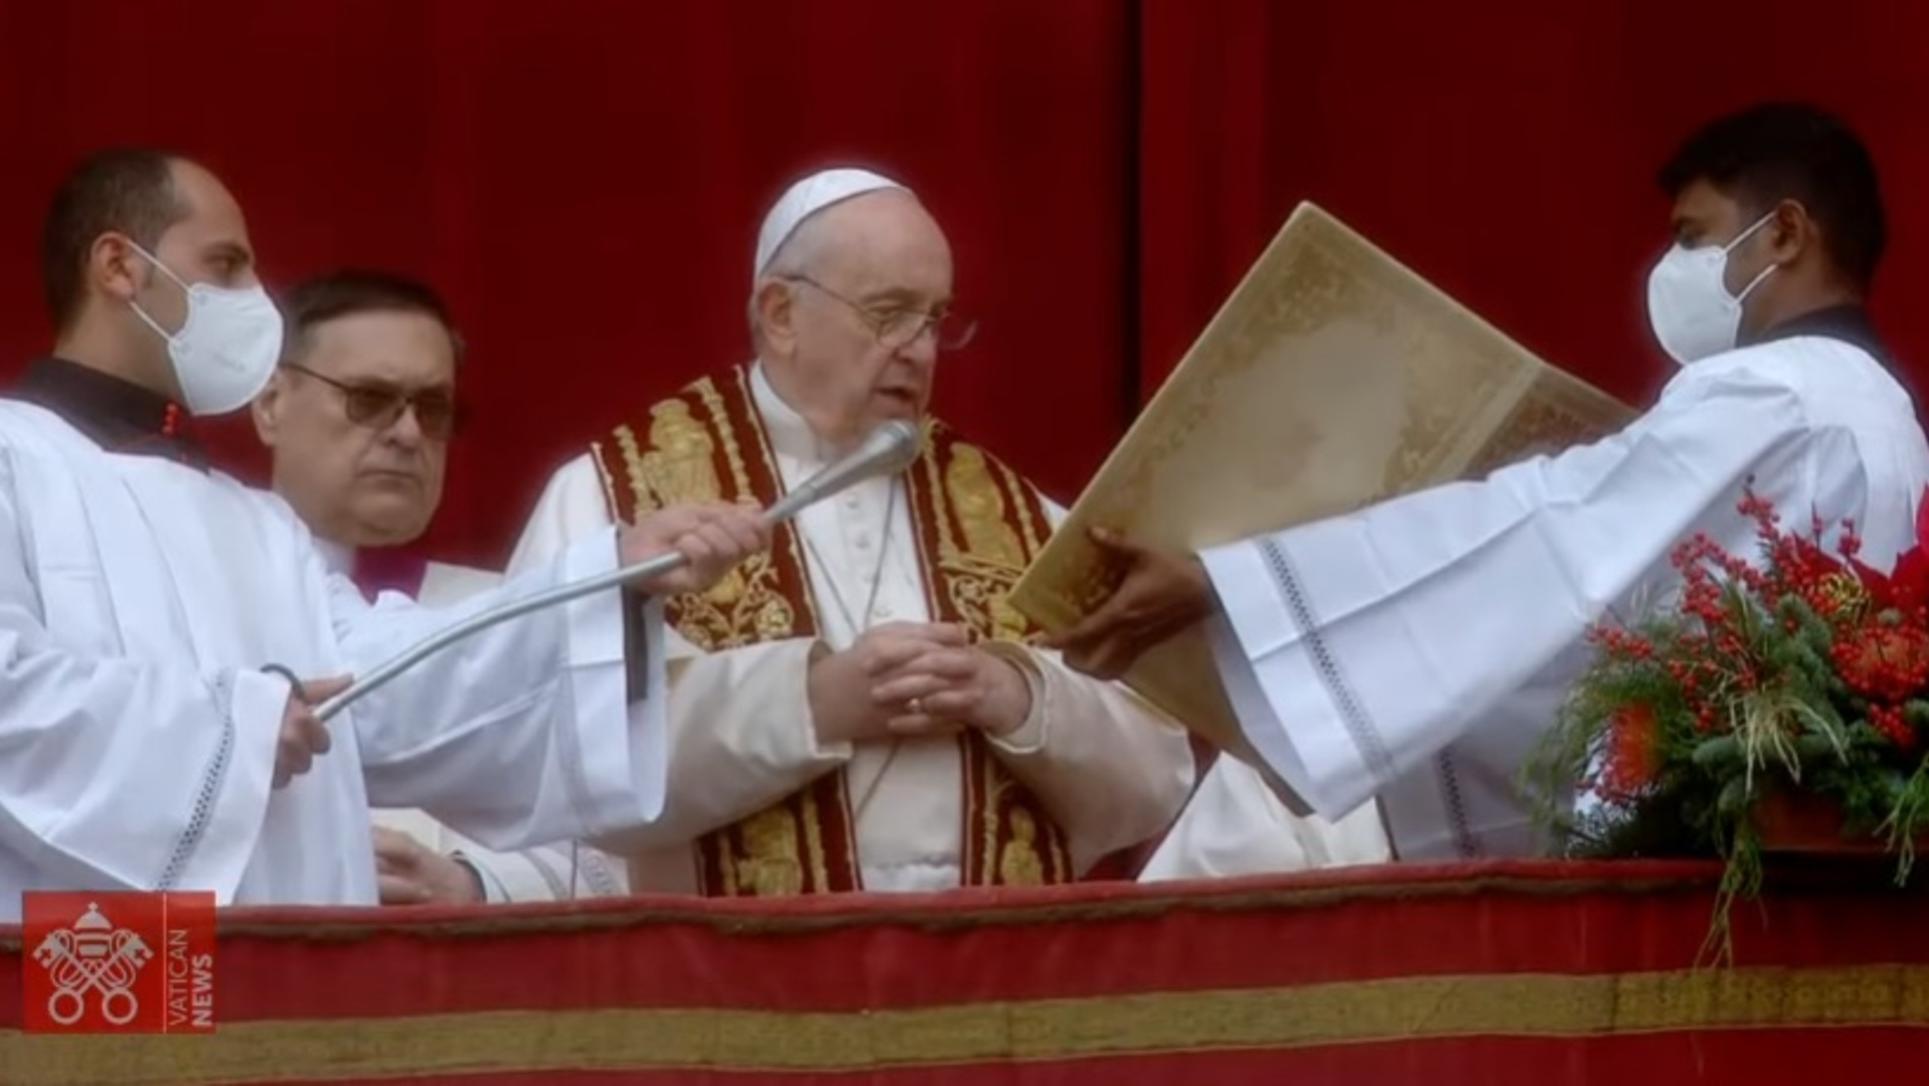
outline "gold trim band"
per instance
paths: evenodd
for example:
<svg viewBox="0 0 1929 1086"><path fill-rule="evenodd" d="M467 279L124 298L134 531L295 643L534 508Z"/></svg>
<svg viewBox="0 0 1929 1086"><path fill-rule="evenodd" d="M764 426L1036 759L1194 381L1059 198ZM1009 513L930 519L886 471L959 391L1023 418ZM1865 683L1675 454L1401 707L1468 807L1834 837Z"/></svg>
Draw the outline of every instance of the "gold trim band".
<svg viewBox="0 0 1929 1086"><path fill-rule="evenodd" d="M1929 1028L1929 966L1873 965L1838 969L1765 968L1600 975L1511 974L1407 978L1278 988L999 1002L909 1010L838 1013L791 1013L683 1008L486 1012L379 1019L265 1021L223 1025L214 1037L27 1036L0 1031L0 1079L12 1084L161 1083L206 1086L243 1082L312 1081L467 1073L581 1070L685 1070L860 1072L886 1068L1376 1043L1469 1036L1582 1037L1712 1029L1879 1027Z"/></svg>

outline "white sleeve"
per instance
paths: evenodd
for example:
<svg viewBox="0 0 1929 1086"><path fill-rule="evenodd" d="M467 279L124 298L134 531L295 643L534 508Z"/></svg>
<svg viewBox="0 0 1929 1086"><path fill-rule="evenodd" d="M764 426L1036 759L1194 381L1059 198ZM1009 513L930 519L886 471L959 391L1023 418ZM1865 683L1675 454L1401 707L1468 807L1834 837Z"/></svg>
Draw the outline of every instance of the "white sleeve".
<svg viewBox="0 0 1929 1086"><path fill-rule="evenodd" d="M630 893L626 865L622 860L590 845L576 842L560 842L509 852L491 850L475 845L455 844L449 855L470 867L478 874L488 903L519 903L574 900L582 898L624 896Z"/></svg>
<svg viewBox="0 0 1929 1086"><path fill-rule="evenodd" d="M91 567L47 568L48 584L36 584L28 564L25 526L15 487L16 456L0 444L0 692L0 845L18 857L32 857L39 886L149 889L178 887L213 890L220 902L230 901L256 846L266 816L276 747L289 689L283 681L252 671L195 672L192 668L76 653L56 644L46 627L44 608L61 606L64 579L88 579L75 589L97 594Z"/></svg>
<svg viewBox="0 0 1929 1086"><path fill-rule="evenodd" d="M1177 821L1139 875L1139 881L1229 877L1384 862L1391 856L1376 804L1365 804L1336 824L1315 816L1303 818L1290 814L1253 768L1223 753L1215 762Z"/></svg>
<svg viewBox="0 0 1929 1086"><path fill-rule="evenodd" d="M489 904L572 900L576 898L622 896L628 893L627 865L620 859L587 845L563 841L511 851L492 850L450 829L419 809L377 809L372 812L375 825L406 834L425 848L449 856L473 871Z"/></svg>
<svg viewBox="0 0 1929 1086"><path fill-rule="evenodd" d="M786 639L671 660L669 669L672 691L669 709L670 776L678 783L666 798L663 815L649 825L599 839L598 845L627 854L687 843L771 805L848 762L854 750L849 743L820 743L810 711L806 685L812 640Z"/></svg>
<svg viewBox="0 0 1929 1086"><path fill-rule="evenodd" d="M1040 800L1066 832L1075 868L1081 872L1108 854L1155 837L1173 821L1193 785L1194 769L1191 747L1182 728L1123 684L1093 679L1068 668L1057 653L994 641L987 649L1018 663L1032 689L1033 711L1014 733L990 741L997 756ZM1056 532L1067 518L1067 510L1047 498L1040 498L1049 526Z"/></svg>
<svg viewBox="0 0 1929 1086"><path fill-rule="evenodd" d="M1006 642L990 642L985 650L1019 665L1032 689L1032 715L1010 735L991 739L993 753L1039 798L1068 836L1074 867L1081 873L1109 853L1152 839L1174 821L1193 783L1193 757L1184 730L1124 685L1094 679L1071 670L1056 654Z"/></svg>
<svg viewBox="0 0 1929 1086"><path fill-rule="evenodd" d="M1790 508L1859 511L1868 487L1852 434L1838 427L1811 427L1799 395L1786 386L1731 372L1668 398L1625 431L1596 444L1504 468L1483 481L1438 487L1325 521L1207 551L1203 557L1237 645L1216 655L1229 689L1258 688L1263 699L1241 699L1242 727L1275 771L1320 814L1336 820L1453 741L1580 637L1608 608L1658 572L1677 541L1700 529L1721 540L1749 537L1735 505L1752 475L1762 496Z"/></svg>
<svg viewBox="0 0 1929 1086"><path fill-rule="evenodd" d="M804 687L811 641L797 640L749 646L711 654L702 654L667 630L664 649L671 658L666 677L674 689L666 704L670 773L679 785L667 795L661 816L649 824L599 838L597 843L613 851L628 852L685 843L764 807L849 760L848 744L819 745L811 724ZM509 562L511 574L546 560L585 533L608 528L610 518L601 475L592 457L586 453L552 475Z"/></svg>
<svg viewBox="0 0 1929 1086"><path fill-rule="evenodd" d="M508 848L617 831L650 821L661 809L665 782L661 622L653 607L645 622L648 696L631 706L621 593L609 590L491 627L435 653L350 709L362 749L370 801L380 806L417 806L493 848ZM385 595L371 607L345 578L332 578L330 605L343 657L354 674L364 674L437 630L493 606L615 568L618 548L612 531L592 534L498 589L445 609L422 608L397 595Z"/></svg>

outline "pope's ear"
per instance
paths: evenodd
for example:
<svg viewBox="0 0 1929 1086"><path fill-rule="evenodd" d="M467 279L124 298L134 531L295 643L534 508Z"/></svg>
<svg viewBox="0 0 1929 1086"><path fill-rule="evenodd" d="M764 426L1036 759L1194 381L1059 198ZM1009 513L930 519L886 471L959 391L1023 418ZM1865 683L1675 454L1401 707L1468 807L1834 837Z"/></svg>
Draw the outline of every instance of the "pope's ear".
<svg viewBox="0 0 1929 1086"><path fill-rule="evenodd" d="M794 293L788 284L776 279L765 279L760 282L753 295L752 308L758 331L765 345L776 354L786 354L795 338L794 321L795 312Z"/></svg>

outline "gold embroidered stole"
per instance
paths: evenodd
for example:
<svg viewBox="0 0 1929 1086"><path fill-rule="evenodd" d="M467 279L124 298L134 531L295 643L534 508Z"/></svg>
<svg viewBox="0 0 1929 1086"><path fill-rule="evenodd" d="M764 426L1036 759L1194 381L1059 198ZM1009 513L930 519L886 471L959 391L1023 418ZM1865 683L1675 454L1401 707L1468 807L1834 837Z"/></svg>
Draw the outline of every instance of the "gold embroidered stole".
<svg viewBox="0 0 1929 1086"><path fill-rule="evenodd" d="M978 637L1022 640L1037 631L1005 601L1012 586L1050 532L1042 501L1025 479L935 421L927 421L924 451L905 477L924 593L933 621L960 623ZM651 407L647 435L622 425L592 447L612 516L627 523L643 513L678 501L774 501L784 489L744 368L703 379ZM766 809L700 838L695 847L699 887L708 896L762 896L862 890L846 774L840 769ZM1073 876L1064 834L1033 795L1002 766L985 737L969 729L959 736L963 780L962 881L968 885L1031 885L1069 881ZM666 600L666 618L681 636L706 653L774 640L817 637L820 629L802 545L793 525L780 527L769 552L753 557L706 592Z"/></svg>

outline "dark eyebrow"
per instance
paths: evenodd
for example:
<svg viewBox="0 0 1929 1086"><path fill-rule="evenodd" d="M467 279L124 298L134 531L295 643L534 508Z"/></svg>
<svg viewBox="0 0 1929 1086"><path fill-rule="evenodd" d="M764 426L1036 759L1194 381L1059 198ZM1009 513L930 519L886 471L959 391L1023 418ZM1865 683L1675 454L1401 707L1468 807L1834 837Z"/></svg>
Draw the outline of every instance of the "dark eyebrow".
<svg viewBox="0 0 1929 1086"><path fill-rule="evenodd" d="M253 265L253 254L248 248L236 242L225 241L215 243L210 249L208 256L212 259L230 260L242 268Z"/></svg>
<svg viewBox="0 0 1929 1086"><path fill-rule="evenodd" d="M454 399L454 385L449 382L437 382L427 385L413 386L383 378L373 377L365 379L342 379L341 383L346 387L360 391L373 391L387 394L417 397L433 395Z"/></svg>

